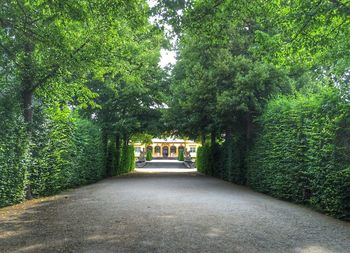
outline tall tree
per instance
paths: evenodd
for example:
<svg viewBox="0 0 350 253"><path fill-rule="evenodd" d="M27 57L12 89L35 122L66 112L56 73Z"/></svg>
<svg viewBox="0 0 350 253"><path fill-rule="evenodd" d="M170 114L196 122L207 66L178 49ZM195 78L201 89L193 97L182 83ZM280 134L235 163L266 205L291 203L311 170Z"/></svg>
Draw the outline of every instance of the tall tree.
<svg viewBox="0 0 350 253"><path fill-rule="evenodd" d="M53 1L17 0L4 0L0 9L0 23L1 53L9 66L16 65L16 77L22 97L23 113L26 123L31 124L33 117L33 95L40 89L44 98L53 94L61 97L68 93L70 95L78 90L84 90L82 83L75 80L84 76L87 71L94 68L99 59L104 56L113 44L120 45L124 39L122 35L123 26L129 25L136 28L141 23L147 22L146 2L142 1L125 2L121 1L77 1L73 2L63 1L57 2Z"/></svg>

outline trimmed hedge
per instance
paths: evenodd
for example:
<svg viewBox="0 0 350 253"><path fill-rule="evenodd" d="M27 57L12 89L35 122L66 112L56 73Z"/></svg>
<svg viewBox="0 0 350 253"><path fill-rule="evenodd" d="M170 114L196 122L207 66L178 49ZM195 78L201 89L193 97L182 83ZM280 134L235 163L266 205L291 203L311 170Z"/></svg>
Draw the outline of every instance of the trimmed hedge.
<svg viewBox="0 0 350 253"><path fill-rule="evenodd" d="M109 176L114 176L124 174L133 171L135 168L135 160L134 147L131 145L123 145L119 150L119 154L118 154L115 142L111 141L110 141L108 146L107 165L107 169L109 172Z"/></svg>
<svg viewBox="0 0 350 253"><path fill-rule="evenodd" d="M255 189L276 197L300 203L305 203L317 209L340 218L350 219L350 145L350 105L340 97L338 90L331 88L322 88L318 94L300 95L296 97L280 97L269 102L265 111L260 120L261 131L251 152L248 161L248 184Z"/></svg>
<svg viewBox="0 0 350 253"><path fill-rule="evenodd" d="M135 164L134 147L131 145L126 145L122 147L121 159L120 166L118 174L122 174L127 173L131 171L135 168Z"/></svg>
<svg viewBox="0 0 350 253"><path fill-rule="evenodd" d="M151 161L153 159L152 155L152 151L151 150L147 150L146 156L146 160L149 161Z"/></svg>
<svg viewBox="0 0 350 253"><path fill-rule="evenodd" d="M26 185L30 184L33 196L44 196L54 194L68 188L90 183L98 180L104 177L106 173L105 168L103 148L101 140L101 130L92 122L74 115L68 107L61 108L54 106L50 108L36 107L30 143L27 144L26 133L20 111L19 106L8 104L0 104L0 111L1 119L0 124L1 137L0 142L0 207L18 203L24 199Z"/></svg>
<svg viewBox="0 0 350 253"><path fill-rule="evenodd" d="M20 115L20 105L12 102L14 100L7 97L2 97L0 100L0 207L17 203L23 200L24 196L24 190L26 182L26 158L28 146L28 142L26 138L25 130L22 118Z"/></svg>
<svg viewBox="0 0 350 253"><path fill-rule="evenodd" d="M30 183L32 187L32 191L35 196L41 196L55 194L65 189L94 182L100 179L105 175L104 158L100 129L90 121L74 117L68 108L61 109L56 107L48 109L41 113L39 111L34 114L38 117L32 139L32 154L29 168L30 174Z"/></svg>
<svg viewBox="0 0 350 253"><path fill-rule="evenodd" d="M258 191L283 199L308 205L325 213L344 219L350 219L350 104L341 98L339 91L334 88L327 88L323 87L315 94L298 95L294 97L281 96L268 102L266 109L258 120L259 126L258 134L252 149L248 152L245 139L236 132L231 139L220 145L216 144L211 145L207 144L197 149L197 170L202 173L240 184L247 184Z"/></svg>
<svg viewBox="0 0 350 253"><path fill-rule="evenodd" d="M184 150L180 150L179 152L178 159L180 161L184 161Z"/></svg>
<svg viewBox="0 0 350 253"><path fill-rule="evenodd" d="M233 140L230 142L226 142L220 145L216 143L212 145L208 144L198 148L197 153L196 165L198 171L204 174L213 176L232 182L240 184L244 184L245 176L243 169L243 162L240 156L241 153L237 141Z"/></svg>
<svg viewBox="0 0 350 253"><path fill-rule="evenodd" d="M201 173L208 175L215 176L223 179L222 172L222 157L221 148L222 147L217 144L212 145L212 147L209 143L204 145L197 148L196 160L196 164L197 170Z"/></svg>
<svg viewBox="0 0 350 253"><path fill-rule="evenodd" d="M208 144L205 145L197 148L196 161L196 165L198 172L205 174L209 174L207 172L209 168L208 163L209 165L210 152L209 148L210 148Z"/></svg>

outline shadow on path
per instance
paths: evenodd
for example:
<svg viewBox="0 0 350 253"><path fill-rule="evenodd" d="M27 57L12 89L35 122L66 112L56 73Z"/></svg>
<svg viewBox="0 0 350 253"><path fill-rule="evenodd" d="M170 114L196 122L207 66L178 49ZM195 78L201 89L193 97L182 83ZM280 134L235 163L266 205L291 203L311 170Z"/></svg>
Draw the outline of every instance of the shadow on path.
<svg viewBox="0 0 350 253"><path fill-rule="evenodd" d="M107 179L95 184L79 188L46 200L32 203L28 202L17 206L0 209L0 253L75 252L190 252L231 252L312 253L348 253L350 248L350 224L334 219L297 205L278 200L252 191L245 187L239 186L193 172L187 173L144 173L138 172L123 176Z"/></svg>

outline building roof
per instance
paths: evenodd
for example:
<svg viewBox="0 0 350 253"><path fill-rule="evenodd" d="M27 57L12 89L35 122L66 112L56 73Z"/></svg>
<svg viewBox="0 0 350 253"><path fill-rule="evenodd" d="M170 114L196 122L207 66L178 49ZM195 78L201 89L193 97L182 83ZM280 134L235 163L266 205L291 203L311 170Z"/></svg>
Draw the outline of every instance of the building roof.
<svg viewBox="0 0 350 253"><path fill-rule="evenodd" d="M195 143L195 142L191 140L187 140L174 138L167 138L161 139L157 138L153 138L152 141L152 143L169 143L167 142L176 143L185 143L183 142L190 143Z"/></svg>

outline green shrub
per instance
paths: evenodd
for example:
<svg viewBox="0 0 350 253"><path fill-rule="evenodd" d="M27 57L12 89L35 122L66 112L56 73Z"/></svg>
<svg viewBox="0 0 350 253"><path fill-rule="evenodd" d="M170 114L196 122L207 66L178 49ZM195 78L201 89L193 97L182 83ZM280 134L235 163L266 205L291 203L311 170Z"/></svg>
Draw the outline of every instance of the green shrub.
<svg viewBox="0 0 350 253"><path fill-rule="evenodd" d="M12 102L14 98L11 96L12 100L10 97L1 97L0 104L0 207L18 203L24 198L24 192L26 180L26 157L28 154L28 142L26 136L23 120L20 113L20 105Z"/></svg>
<svg viewBox="0 0 350 253"><path fill-rule="evenodd" d="M32 155L30 158L29 170L30 174L29 179L33 194L35 196L49 195L54 194L70 186L71 179L76 177L73 169L74 163L71 157L76 152L74 144L74 125L73 118L68 108L62 109L55 107L50 109L36 108L34 121L35 123L31 141L31 149Z"/></svg>
<svg viewBox="0 0 350 253"><path fill-rule="evenodd" d="M213 143L215 144L211 146L211 154L212 158L211 167L212 167L209 175L210 175L223 179L225 179L224 175L226 174L225 167L224 153L225 154L224 146L216 143Z"/></svg>
<svg viewBox="0 0 350 253"><path fill-rule="evenodd" d="M281 96L268 102L266 109L258 120L259 125L258 134L252 149L247 153L247 145L245 137L240 135L239 130L235 132L233 138L229 138L221 145L216 144L212 145L207 144L198 148L196 162L198 171L205 174L215 176L233 182L241 184L248 183L252 188L275 197L309 205L319 210L343 219L350 219L350 160L349 156L350 150L350 104L343 100L335 88L321 88L317 94L298 95L294 97Z"/></svg>
<svg viewBox="0 0 350 253"><path fill-rule="evenodd" d="M211 171L211 163L212 165L211 158L212 158L210 145L209 144L205 144L207 145L202 146L197 149L197 157L196 162L197 170L202 173L205 174L210 174L209 171Z"/></svg>
<svg viewBox="0 0 350 253"><path fill-rule="evenodd" d="M102 178L105 174L103 151L101 140L101 132L99 128L89 120L80 119L73 116L69 108L62 109L53 107L42 112L36 112L35 126L33 134L31 151L32 151L29 168L30 174L29 178L33 193L36 196L49 195L54 194L64 189L90 183Z"/></svg>
<svg viewBox="0 0 350 253"><path fill-rule="evenodd" d="M349 182L349 149L350 131L348 122L350 118L349 104L342 100L336 89L328 88L323 88L318 94L300 95L296 97L280 97L270 101L264 113L260 118L260 125L261 129L248 160L248 184L259 191L264 192L276 197L302 203L306 203L320 210L338 217L349 218L349 197L350 193Z"/></svg>
<svg viewBox="0 0 350 253"><path fill-rule="evenodd" d="M34 120L32 127L31 138L28 145L27 135L20 112L19 105L8 103L0 103L0 132L0 207L13 204L23 201L26 186L30 184L33 196L44 196L54 194L65 189L93 182L102 178L106 173L103 150L101 139L101 132L98 126L90 121L73 114L68 107L51 106L50 108L40 107L35 107Z"/></svg>
<svg viewBox="0 0 350 253"><path fill-rule="evenodd" d="M135 168L135 153L134 153L135 151L133 146L131 145L129 145L129 165L128 172L133 171Z"/></svg>
<svg viewBox="0 0 350 253"><path fill-rule="evenodd" d="M116 155L117 151L116 146L114 139L109 139L108 142L107 147L106 166L106 172L107 176L113 176L117 175L117 169L119 165L119 158L117 161L117 157Z"/></svg>
<svg viewBox="0 0 350 253"><path fill-rule="evenodd" d="M151 161L153 159L152 155L152 151L151 150L147 150L146 156L146 160L149 161Z"/></svg>
<svg viewBox="0 0 350 253"><path fill-rule="evenodd" d="M199 172L203 173L204 169L203 168L203 149L201 146L197 148L196 159L196 167Z"/></svg>
<svg viewBox="0 0 350 253"><path fill-rule="evenodd" d="M184 150L179 150L178 160L180 161L184 161Z"/></svg>
<svg viewBox="0 0 350 253"><path fill-rule="evenodd" d="M75 157L73 157L74 165L74 170L75 180L70 184L73 185L79 184L78 185L91 183L101 179L107 175L105 166L103 149L103 145L101 137L102 134L100 128L95 124L89 120L77 118L75 121L75 135L74 139L75 143L75 151L76 149ZM72 150L72 154L74 153Z"/></svg>
<svg viewBox="0 0 350 253"><path fill-rule="evenodd" d="M130 145L125 145L122 147L121 158L120 167L118 170L118 174L122 174L127 173L131 171L135 168L135 162L134 147Z"/></svg>

